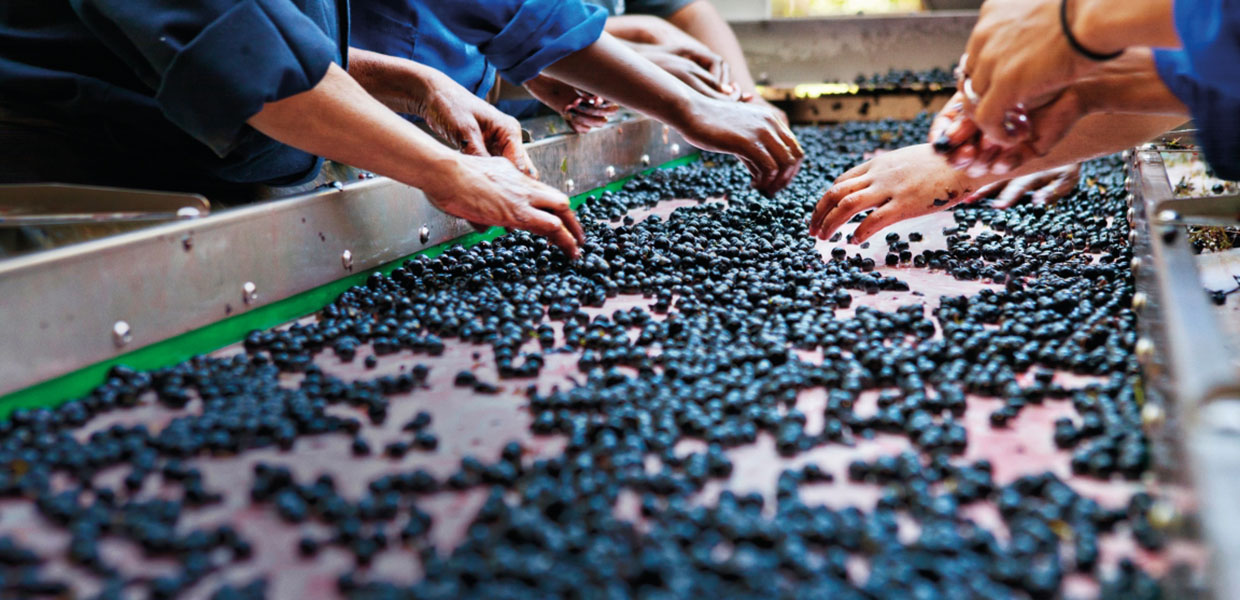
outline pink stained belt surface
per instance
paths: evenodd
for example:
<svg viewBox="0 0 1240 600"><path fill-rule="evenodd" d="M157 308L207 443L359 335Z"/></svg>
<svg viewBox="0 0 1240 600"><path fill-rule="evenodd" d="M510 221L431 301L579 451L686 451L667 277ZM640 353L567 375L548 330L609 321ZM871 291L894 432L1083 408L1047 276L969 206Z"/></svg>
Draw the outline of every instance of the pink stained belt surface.
<svg viewBox="0 0 1240 600"><path fill-rule="evenodd" d="M353 555L341 547L325 546L314 559L299 557L296 544L303 533L328 534L323 524L287 525L269 504L250 504L253 465L263 462L288 466L298 483L308 484L321 473L331 473L344 496L355 499L363 495L367 483L378 476L423 468L442 480L457 470L461 457L471 454L484 462L496 461L506 442L521 441L527 461L561 454L565 442L559 435L539 436L531 432L525 389L535 383L543 392L573 386L572 378L583 379L573 354L551 353L537 379L500 380L489 348L448 339L446 350L439 358L403 352L381 357L374 369L365 369L362 359L371 353L368 346L360 347L353 363L343 363L330 352L319 353L315 361L324 371L348 381L402 373L421 363L430 367L429 387L393 397L385 423L373 426L363 411L337 405L332 412L356 416L365 424L360 434L371 443L371 457L353 457L348 435L333 435L299 438L291 452L268 449L189 461L202 471L207 489L226 493L223 503L186 511L183 527L232 525L255 546L252 559L217 570L189 590L187 597L203 599L225 582L243 583L265 574L270 598L336 598L336 576L352 569ZM1183 511L1193 511L1195 500L1190 490L1149 477L1139 482L1074 477L1069 466L1070 454L1057 448L1052 441L1053 422L1062 417L1080 420L1070 401L1049 399L1042 405L1029 405L1003 429L992 428L987 415L1002 405L999 399L971 396L962 422L968 431L968 448L959 460L990 459L998 486L1022 476L1050 471L1106 508L1124 507L1131 493L1145 489ZM708 504L725 488L741 493L757 491L773 501L779 472L814 462L836 477L833 482L802 485L801 496L806 503L871 510L883 491L878 485L848 481L847 464L856 459L870 460L912 448L906 437L884 434L846 446L832 443L786 459L777 453L773 438L763 431L755 443L727 451L735 467L727 480L712 480L696 500ZM909 304L923 304L928 315L944 296L971 295L994 284L958 281L948 274L908 266L882 267L887 248L880 237L894 231L907 241L909 232L922 231L926 241L912 243L913 253L945 247L941 229L956 224L949 213L938 213L892 226L880 234L868 249L845 247L875 259L879 270L908 282L910 292L851 293L856 305L887 311ZM0 535L7 534L50 559L44 575L71 579L76 597L96 592L100 582L65 559L69 533L44 521L29 502L1 501ZM1121 557L1130 557L1156 577L1178 562L1202 570L1206 551L1196 542L1174 539L1157 554L1140 549L1125 528L1100 536L1101 564L1111 569ZM420 498L417 506L433 516L430 540L445 554L456 547L486 496L485 487L458 492L443 492ZM197 399L181 410L170 410L148 398L138 407L98 417L77 433L81 439L112 425L144 423L155 432L176 416L201 410ZM416 553L400 544L390 544L365 572L395 583L414 583L422 574ZM110 539L103 543L104 558L128 574L161 575L176 572L172 561L143 559L138 547ZM413 450L398 460L383 455L387 442L412 439L401 426L423 409L434 417L429 429L440 437L435 451ZM822 430L826 389L803 390L796 406L808 416L807 434ZM963 512L1002 538L1007 534L994 503L981 501ZM499 386L499 394L483 395L453 385L455 374L466 369ZM1080 598L1096 595L1098 583L1089 576L1072 574L1065 577L1065 597ZM655 299L621 295L586 311L597 315L654 303ZM624 493L616 507L617 514L642 526L636 495ZM631 214L638 219L699 202L675 200ZM1057 372L1054 382L1067 387L1085 386L1094 379ZM863 393L855 409L861 414L873 414L877 390ZM128 470L122 466L100 474L98 481L116 485ZM168 492L152 476L141 493L154 497ZM907 518L901 524L901 539L913 540L917 524ZM865 560L858 556L850 572L859 582L866 574ZM679 452L704 450L704 442L682 441ZM244 352L238 343L215 353L222 356ZM825 261L836 243L818 242ZM837 309L837 318L851 318L853 309ZM800 352L802 360L822 360L816 353ZM286 375L287 385L296 385L297 376ZM554 323L559 343L563 342L559 323Z"/></svg>

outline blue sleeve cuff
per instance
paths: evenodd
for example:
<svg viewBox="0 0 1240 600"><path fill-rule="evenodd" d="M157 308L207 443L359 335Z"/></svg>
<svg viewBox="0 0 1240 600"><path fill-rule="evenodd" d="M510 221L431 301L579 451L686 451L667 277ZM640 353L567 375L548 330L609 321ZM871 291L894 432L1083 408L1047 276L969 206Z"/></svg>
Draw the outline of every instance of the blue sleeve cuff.
<svg viewBox="0 0 1240 600"><path fill-rule="evenodd" d="M1179 0L1174 3L1174 16L1177 33L1183 44L1182 48L1196 75L1203 81L1209 81L1215 87L1232 95L1240 95L1240 0Z"/></svg>
<svg viewBox="0 0 1240 600"><path fill-rule="evenodd" d="M248 119L259 112L265 103L279 100L311 89L323 78L331 64L342 60L337 44L288 0L245 0L230 9L206 27L171 60L155 98L168 118L222 157L234 149Z"/></svg>
<svg viewBox="0 0 1240 600"><path fill-rule="evenodd" d="M1216 173L1223 179L1240 180L1240 120L1234 117L1240 113L1240 97L1228 94L1200 76L1193 68L1193 63L1187 53L1182 50L1154 50L1155 66L1160 78L1170 91L1189 108L1197 128L1197 139L1207 160Z"/></svg>
<svg viewBox="0 0 1240 600"><path fill-rule="evenodd" d="M566 2L559 0L530 0L522 3L517 12L493 38L479 45L480 49L507 80L519 85L538 75L542 70L565 57L592 45L603 33L607 17L607 12L596 6L588 6L578 1Z"/></svg>

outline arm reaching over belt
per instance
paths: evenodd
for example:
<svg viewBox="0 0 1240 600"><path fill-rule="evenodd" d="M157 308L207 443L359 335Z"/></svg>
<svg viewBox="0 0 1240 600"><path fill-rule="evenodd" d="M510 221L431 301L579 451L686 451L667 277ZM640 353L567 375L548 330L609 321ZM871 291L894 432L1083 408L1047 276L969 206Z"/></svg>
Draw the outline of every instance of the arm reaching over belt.
<svg viewBox="0 0 1240 600"><path fill-rule="evenodd" d="M751 172L754 187L769 196L784 188L798 172L804 153L791 131L774 112L755 105L710 98L694 91L670 74L641 57L610 35L605 34L594 44L559 61L547 69L547 73L559 80L626 106L672 126L696 147L735 155Z"/></svg>
<svg viewBox="0 0 1240 600"><path fill-rule="evenodd" d="M1183 117L1098 114L1082 119L1061 143L1055 146L1046 156L1032 159L1004 176L986 173L974 178L953 169L946 159L928 144L912 146L881 155L841 175L819 201L810 220L809 234L827 240L844 224L857 214L870 209L875 209L855 230L851 240L859 244L891 224L948 208L970 199L970 195L992 183L1035 173L1130 148L1182 123Z"/></svg>
<svg viewBox="0 0 1240 600"><path fill-rule="evenodd" d="M537 171L524 148L519 123L490 104L474 95L441 72L412 61L354 48L350 52L349 74L369 93L393 111L422 117L436 134L465 153L476 156L502 156L527 175L537 178Z"/></svg>
<svg viewBox="0 0 1240 600"><path fill-rule="evenodd" d="M505 158L464 155L448 149L374 99L342 69L333 65L319 84L309 91L264 105L261 111L248 120L250 125L278 141L324 157L378 173L422 189L436 206L449 213L476 223L526 230L544 236L574 258L585 237L565 195L522 174ZM316 119L305 119L306 114L316 115Z"/></svg>
<svg viewBox="0 0 1240 600"><path fill-rule="evenodd" d="M520 85L542 72L568 85L628 107L674 127L697 147L736 155L753 174L755 188L769 196L786 186L799 169L804 154L792 133L771 110L748 104L706 98L603 31L606 14L596 7L586 7L578 0L497 0L493 2L436 2L430 6L450 29L467 42L474 44L497 66L505 78Z"/></svg>

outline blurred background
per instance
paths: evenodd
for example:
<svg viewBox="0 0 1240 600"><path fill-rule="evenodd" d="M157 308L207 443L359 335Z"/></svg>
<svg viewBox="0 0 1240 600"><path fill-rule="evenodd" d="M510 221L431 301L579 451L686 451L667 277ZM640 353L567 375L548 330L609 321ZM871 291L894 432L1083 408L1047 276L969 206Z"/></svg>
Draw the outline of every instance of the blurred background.
<svg viewBox="0 0 1240 600"><path fill-rule="evenodd" d="M728 20L745 20L775 18L791 18L859 14L875 14L909 12L928 10L953 10L978 9L982 0L711 0Z"/></svg>

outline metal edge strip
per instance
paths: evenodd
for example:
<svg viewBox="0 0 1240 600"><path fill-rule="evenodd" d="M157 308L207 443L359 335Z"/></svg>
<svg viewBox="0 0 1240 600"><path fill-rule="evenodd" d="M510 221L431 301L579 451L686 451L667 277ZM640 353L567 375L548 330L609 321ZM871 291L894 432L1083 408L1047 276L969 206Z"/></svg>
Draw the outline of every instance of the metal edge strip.
<svg viewBox="0 0 1240 600"><path fill-rule="evenodd" d="M1133 160L1130 217L1133 221L1134 269L1139 291L1133 300L1141 333L1136 350L1148 380L1159 394L1174 401L1172 415L1200 505L1201 533L1211 548L1210 587L1215 598L1240 598L1240 574L1230 567L1240 561L1240 516L1234 509L1234 499L1240 491L1240 374L1231 369L1215 314L1206 301L1184 231L1179 226L1164 224L1159 212L1176 201L1161 155L1155 150L1138 150Z"/></svg>

